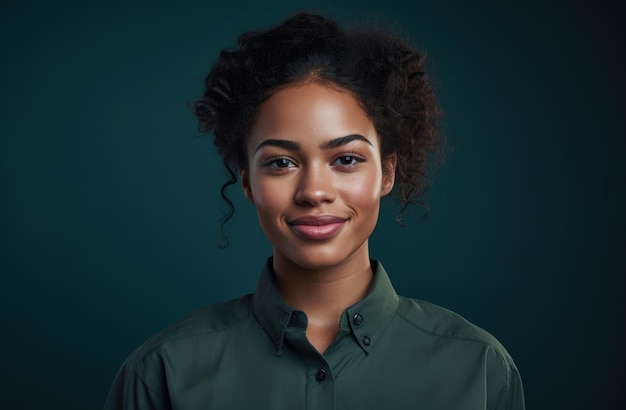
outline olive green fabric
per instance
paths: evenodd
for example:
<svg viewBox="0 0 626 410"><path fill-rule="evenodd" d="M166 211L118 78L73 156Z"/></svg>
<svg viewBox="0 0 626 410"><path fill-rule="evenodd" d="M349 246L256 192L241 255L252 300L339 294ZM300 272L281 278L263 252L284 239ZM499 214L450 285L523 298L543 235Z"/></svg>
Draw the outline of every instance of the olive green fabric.
<svg viewBox="0 0 626 410"><path fill-rule="evenodd" d="M211 409L307 409L314 410L351 409L426 409L433 410L524 409L522 386L519 374L510 356L493 336L450 311L429 303L397 296L381 263L373 261L374 279L368 296L345 311L341 318L340 333L322 356L308 341L305 334L307 319L305 314L286 305L279 293L270 258L263 271L255 293L232 301L200 309L156 335L137 349L122 366L112 386L105 409L167 409L188 410Z"/></svg>

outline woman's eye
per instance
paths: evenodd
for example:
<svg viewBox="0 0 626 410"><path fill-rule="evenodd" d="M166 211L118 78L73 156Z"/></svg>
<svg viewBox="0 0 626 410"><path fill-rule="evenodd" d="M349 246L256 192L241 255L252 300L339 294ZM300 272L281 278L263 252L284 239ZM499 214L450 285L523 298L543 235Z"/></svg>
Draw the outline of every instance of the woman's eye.
<svg viewBox="0 0 626 410"><path fill-rule="evenodd" d="M334 161L340 165L348 166L351 165L355 165L360 162L364 162L364 159L355 155L341 155Z"/></svg>
<svg viewBox="0 0 626 410"><path fill-rule="evenodd" d="M290 160L286 158L276 158L265 162L264 165L269 168L286 168L293 167L295 164Z"/></svg>

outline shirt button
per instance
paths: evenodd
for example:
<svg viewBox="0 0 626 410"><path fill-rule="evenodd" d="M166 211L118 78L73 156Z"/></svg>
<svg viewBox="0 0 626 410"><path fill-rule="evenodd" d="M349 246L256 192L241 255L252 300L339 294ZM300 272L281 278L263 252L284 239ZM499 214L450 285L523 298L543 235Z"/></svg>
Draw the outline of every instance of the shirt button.
<svg viewBox="0 0 626 410"><path fill-rule="evenodd" d="M358 313L356 313L353 317L353 321L355 325L360 325L362 323L363 319L362 315Z"/></svg>
<svg viewBox="0 0 626 410"><path fill-rule="evenodd" d="M327 374L325 370L323 369L319 369L316 375L316 380L320 382L322 382L327 376Z"/></svg>
<svg viewBox="0 0 626 410"><path fill-rule="evenodd" d="M368 346L370 345L371 341L369 337L368 336L364 336L362 339L362 341L363 345Z"/></svg>

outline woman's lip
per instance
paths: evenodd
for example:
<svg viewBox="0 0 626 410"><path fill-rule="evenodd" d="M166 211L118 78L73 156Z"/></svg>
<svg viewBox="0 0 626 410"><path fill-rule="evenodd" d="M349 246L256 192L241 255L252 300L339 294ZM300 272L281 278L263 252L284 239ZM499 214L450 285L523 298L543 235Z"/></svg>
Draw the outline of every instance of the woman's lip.
<svg viewBox="0 0 626 410"><path fill-rule="evenodd" d="M339 232L347 220L347 218L343 218L335 215L310 215L299 217L289 221L289 225L294 232L299 236L307 239L320 240L331 238Z"/></svg>
<svg viewBox="0 0 626 410"><path fill-rule="evenodd" d="M289 225L304 226L322 226L326 225L342 223L348 219L332 215L320 215L318 216L305 216L293 219L288 221Z"/></svg>
<svg viewBox="0 0 626 410"><path fill-rule="evenodd" d="M323 224L319 224L315 225L311 224L290 224L291 229L299 236L307 239L320 240L328 239L336 235L343 227L346 221L345 219L342 219L338 222L334 222Z"/></svg>

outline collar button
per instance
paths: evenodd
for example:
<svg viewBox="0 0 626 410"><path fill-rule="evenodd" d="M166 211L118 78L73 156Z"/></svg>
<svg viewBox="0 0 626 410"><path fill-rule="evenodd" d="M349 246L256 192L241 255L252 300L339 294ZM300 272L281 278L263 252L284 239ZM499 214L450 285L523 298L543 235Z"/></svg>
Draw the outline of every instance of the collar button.
<svg viewBox="0 0 626 410"><path fill-rule="evenodd" d="M357 313L353 316L353 323L358 326L359 325L361 325L363 318L361 314Z"/></svg>
<svg viewBox="0 0 626 410"><path fill-rule="evenodd" d="M317 373L316 374L316 380L319 382L321 382L326 379L327 375L326 371L323 369L319 369Z"/></svg>

